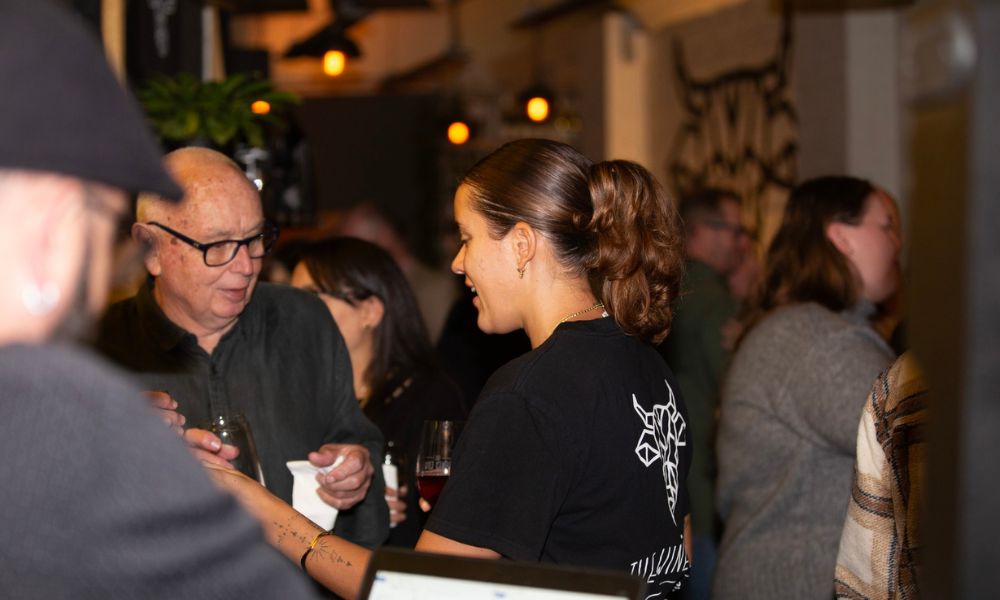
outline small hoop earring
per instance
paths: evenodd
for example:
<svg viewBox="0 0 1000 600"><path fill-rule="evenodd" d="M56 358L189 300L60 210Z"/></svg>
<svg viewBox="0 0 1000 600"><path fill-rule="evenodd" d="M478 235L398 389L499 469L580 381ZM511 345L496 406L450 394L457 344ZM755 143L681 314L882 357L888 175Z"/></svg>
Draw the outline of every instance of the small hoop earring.
<svg viewBox="0 0 1000 600"><path fill-rule="evenodd" d="M59 301L60 295L59 289L53 282L47 282L41 286L33 282L22 286L22 302L29 313L33 315L44 315L51 311Z"/></svg>
<svg viewBox="0 0 1000 600"><path fill-rule="evenodd" d="M526 269L525 267L518 267L517 270L519 277L519 279L522 279Z"/></svg>

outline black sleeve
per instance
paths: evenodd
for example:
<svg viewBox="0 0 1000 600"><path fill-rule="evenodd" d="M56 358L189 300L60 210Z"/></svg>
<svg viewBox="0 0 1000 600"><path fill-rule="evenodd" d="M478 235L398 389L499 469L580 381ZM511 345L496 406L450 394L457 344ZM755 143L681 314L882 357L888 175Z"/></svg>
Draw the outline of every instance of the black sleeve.
<svg viewBox="0 0 1000 600"><path fill-rule="evenodd" d="M560 421L542 406L519 394L502 393L480 398L456 448L451 476L427 524L427 530L462 543L489 548L509 558L523 560L538 560L550 527L566 494L574 470L567 459L573 452L561 434Z"/></svg>

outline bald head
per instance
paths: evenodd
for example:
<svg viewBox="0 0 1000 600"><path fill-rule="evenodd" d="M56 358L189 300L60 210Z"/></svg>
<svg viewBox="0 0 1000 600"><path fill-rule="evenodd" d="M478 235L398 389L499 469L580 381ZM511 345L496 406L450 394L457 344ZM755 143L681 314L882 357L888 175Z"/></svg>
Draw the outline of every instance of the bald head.
<svg viewBox="0 0 1000 600"><path fill-rule="evenodd" d="M265 225L259 193L236 164L219 152L202 148L186 148L169 153L164 160L167 169L184 190L181 203L174 205L155 197L140 198L133 234L150 246L146 261L147 270L155 279L153 291L154 297L168 318L179 326L197 336L202 347L209 353L223 333L229 330L250 300L261 266L261 256L251 257L248 244L243 243L228 263L210 266L205 248L223 241L247 241L262 235Z"/></svg>
<svg viewBox="0 0 1000 600"><path fill-rule="evenodd" d="M136 211L137 222L161 221L178 211L183 211L191 200L202 200L204 188L218 185L240 187L256 195L257 191L237 164L225 155L212 149L197 147L185 147L169 153L164 157L164 164L168 171L184 190L184 198L179 205L152 194L139 194Z"/></svg>

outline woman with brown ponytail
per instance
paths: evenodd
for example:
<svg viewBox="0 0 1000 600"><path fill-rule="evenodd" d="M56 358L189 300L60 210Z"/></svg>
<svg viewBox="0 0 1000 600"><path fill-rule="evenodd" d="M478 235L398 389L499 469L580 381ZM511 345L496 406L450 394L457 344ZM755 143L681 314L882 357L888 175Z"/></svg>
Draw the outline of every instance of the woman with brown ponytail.
<svg viewBox="0 0 1000 600"><path fill-rule="evenodd" d="M613 161L594 164L567 145L543 140L512 141L478 163L464 178L455 196L455 215L463 244L451 266L474 292L480 329L492 334L524 328L534 349L498 370L484 388L456 448L452 474L417 545L418 550L483 557L541 561L628 571L647 580L649 593L667 597L682 588L688 569L688 515L686 477L690 459L684 408L671 372L651 345L666 336L683 263L676 212L650 173L632 162ZM365 550L324 535L304 565L310 574L341 595L353 596L367 560ZM315 533L289 516L276 520L273 503L247 497L248 480L236 489L288 556L297 560Z"/></svg>

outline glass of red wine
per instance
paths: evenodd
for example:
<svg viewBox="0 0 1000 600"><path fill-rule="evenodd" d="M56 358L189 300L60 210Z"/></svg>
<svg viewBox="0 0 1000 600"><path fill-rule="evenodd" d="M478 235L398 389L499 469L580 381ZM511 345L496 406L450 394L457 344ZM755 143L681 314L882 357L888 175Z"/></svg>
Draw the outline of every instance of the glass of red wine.
<svg viewBox="0 0 1000 600"><path fill-rule="evenodd" d="M435 504L451 472L452 453L461 428L461 423L454 421L424 421L422 429L416 467L417 485L421 497L431 506Z"/></svg>

